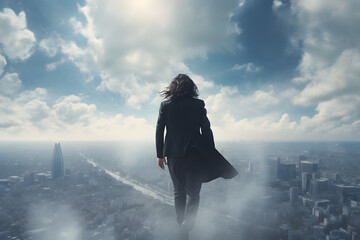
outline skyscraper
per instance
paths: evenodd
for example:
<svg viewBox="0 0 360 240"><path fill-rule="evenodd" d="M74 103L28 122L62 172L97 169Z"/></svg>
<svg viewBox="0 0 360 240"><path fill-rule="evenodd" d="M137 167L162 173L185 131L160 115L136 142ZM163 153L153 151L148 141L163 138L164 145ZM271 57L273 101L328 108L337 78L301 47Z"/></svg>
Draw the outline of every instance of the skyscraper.
<svg viewBox="0 0 360 240"><path fill-rule="evenodd" d="M55 143L55 144L51 159L51 175L53 179L57 178L65 176L64 175L64 162L61 148L60 143Z"/></svg>
<svg viewBox="0 0 360 240"><path fill-rule="evenodd" d="M313 173L318 171L318 163L314 163L309 161L301 161L300 166L301 172L304 172Z"/></svg>
<svg viewBox="0 0 360 240"><path fill-rule="evenodd" d="M310 187L310 183L312 176L312 174L307 172L303 172L302 175L302 191L305 192L309 191Z"/></svg>

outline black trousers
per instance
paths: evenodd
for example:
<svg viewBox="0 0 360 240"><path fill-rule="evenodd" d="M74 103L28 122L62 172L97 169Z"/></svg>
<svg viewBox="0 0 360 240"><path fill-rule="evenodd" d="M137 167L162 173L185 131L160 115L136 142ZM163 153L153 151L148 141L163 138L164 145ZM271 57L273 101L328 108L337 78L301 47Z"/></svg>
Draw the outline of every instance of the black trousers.
<svg viewBox="0 0 360 240"><path fill-rule="evenodd" d="M200 181L200 177L196 170L200 167L199 160L201 156L196 148L191 148L184 157L176 157L178 158L170 157L167 158L169 171L173 184L174 188L174 195L175 209L177 217L177 221L180 226L186 219L188 229L191 230L194 226L198 210L200 198L200 193L202 182ZM188 202L186 201L188 196Z"/></svg>

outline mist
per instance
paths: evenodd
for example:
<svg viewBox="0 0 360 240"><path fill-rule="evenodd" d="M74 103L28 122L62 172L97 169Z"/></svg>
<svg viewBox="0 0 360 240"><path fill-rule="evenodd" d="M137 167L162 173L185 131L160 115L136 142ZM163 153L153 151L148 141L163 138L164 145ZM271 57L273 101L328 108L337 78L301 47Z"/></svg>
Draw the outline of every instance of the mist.
<svg viewBox="0 0 360 240"><path fill-rule="evenodd" d="M28 211L28 227L29 239L47 240L50 239L58 240L62 239L75 240L82 239L84 228L82 220L80 216L76 210L67 205L64 205L54 202L43 201L30 207Z"/></svg>

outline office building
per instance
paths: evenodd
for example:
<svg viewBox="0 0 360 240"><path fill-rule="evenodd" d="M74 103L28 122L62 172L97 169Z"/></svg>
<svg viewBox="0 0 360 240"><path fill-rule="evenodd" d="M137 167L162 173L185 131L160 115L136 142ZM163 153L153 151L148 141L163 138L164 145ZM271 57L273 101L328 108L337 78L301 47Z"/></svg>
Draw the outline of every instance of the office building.
<svg viewBox="0 0 360 240"><path fill-rule="evenodd" d="M307 172L303 172L302 175L302 191L304 192L308 192L310 188L310 183L312 176L312 174Z"/></svg>
<svg viewBox="0 0 360 240"><path fill-rule="evenodd" d="M301 172L304 172L313 173L318 171L318 163L314 163L309 161L302 161L301 160L300 165Z"/></svg>
<svg viewBox="0 0 360 240"><path fill-rule="evenodd" d="M313 194L320 194L326 192L328 189L329 182L328 179L321 178L323 179L312 179L310 183L310 193Z"/></svg>
<svg viewBox="0 0 360 240"><path fill-rule="evenodd" d="M299 188L297 187L291 187L290 190L290 202L296 202L298 200L299 192Z"/></svg>
<svg viewBox="0 0 360 240"><path fill-rule="evenodd" d="M60 143L55 143L55 144L51 159L51 175L53 179L57 178L64 177L64 162L61 148Z"/></svg>

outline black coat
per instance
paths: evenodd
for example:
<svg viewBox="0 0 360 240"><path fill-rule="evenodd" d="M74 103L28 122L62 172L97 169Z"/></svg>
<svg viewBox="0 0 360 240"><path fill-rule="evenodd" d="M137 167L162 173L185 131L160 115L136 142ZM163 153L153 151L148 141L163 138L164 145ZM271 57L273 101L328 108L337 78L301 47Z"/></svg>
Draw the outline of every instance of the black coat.
<svg viewBox="0 0 360 240"><path fill-rule="evenodd" d="M188 149L193 147L197 149L202 156L200 160L202 166L198 170L202 177L202 182L208 182L219 177L229 179L235 177L238 173L236 169L215 149L213 134L210 127L210 123L206 115L205 105L204 101L193 97L184 96L176 99L165 100L161 103L159 113L156 129L156 149L158 158L167 157L180 158L185 156ZM166 135L164 143L164 130L166 126Z"/></svg>

